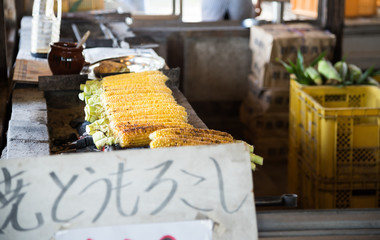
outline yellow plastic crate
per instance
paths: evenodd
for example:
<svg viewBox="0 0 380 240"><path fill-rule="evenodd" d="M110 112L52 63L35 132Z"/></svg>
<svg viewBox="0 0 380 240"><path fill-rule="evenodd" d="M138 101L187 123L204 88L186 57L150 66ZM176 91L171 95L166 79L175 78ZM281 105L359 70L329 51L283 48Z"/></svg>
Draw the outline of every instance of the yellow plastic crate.
<svg viewBox="0 0 380 240"><path fill-rule="evenodd" d="M370 179L359 181L354 180L348 181L340 181L336 179L327 179L321 178L315 175L312 170L303 164L306 161L300 156L293 156L298 164L298 170L297 174L298 182L296 186L296 191L298 194L299 204L300 208L309 209L350 208L375 208L380 207L380 182L375 179Z"/></svg>
<svg viewBox="0 0 380 240"><path fill-rule="evenodd" d="M289 155L301 155L305 165L319 178L331 180L358 181L364 181L368 179L380 181L380 89L372 86L335 87L331 86L302 86L292 79L290 91L289 132L290 144ZM294 158L289 157L289 166L296 166Z"/></svg>
<svg viewBox="0 0 380 240"><path fill-rule="evenodd" d="M288 169L287 176L288 176L287 180L288 188L288 192L293 193L299 194L301 193L300 189L300 185L299 176L300 175L299 171L299 165L302 164L298 162L299 160L296 150L296 148L294 140L291 136L289 136L289 140L288 159Z"/></svg>

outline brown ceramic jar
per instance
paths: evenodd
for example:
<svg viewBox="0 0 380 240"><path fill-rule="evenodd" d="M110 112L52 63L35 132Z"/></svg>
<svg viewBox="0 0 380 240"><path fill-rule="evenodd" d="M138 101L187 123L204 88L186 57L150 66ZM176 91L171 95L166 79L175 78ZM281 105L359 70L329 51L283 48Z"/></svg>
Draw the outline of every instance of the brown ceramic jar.
<svg viewBox="0 0 380 240"><path fill-rule="evenodd" d="M50 49L48 55L48 60L49 66L51 70L54 75L62 75L79 74L82 69L84 65L85 61L83 53L83 47L76 48L77 43L63 42L56 42L50 44Z"/></svg>

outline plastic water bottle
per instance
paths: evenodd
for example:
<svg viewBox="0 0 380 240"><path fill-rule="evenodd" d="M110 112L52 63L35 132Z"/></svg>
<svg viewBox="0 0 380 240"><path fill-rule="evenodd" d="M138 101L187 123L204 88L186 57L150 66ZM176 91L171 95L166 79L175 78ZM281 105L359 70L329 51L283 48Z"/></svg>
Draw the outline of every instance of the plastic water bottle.
<svg viewBox="0 0 380 240"><path fill-rule="evenodd" d="M50 43L59 41L60 35L60 31L62 8L62 0L34 0L33 6L32 19L31 47L31 52L32 56L46 58L48 52L50 48ZM57 9L56 15L54 10ZM57 4L55 8L54 5Z"/></svg>

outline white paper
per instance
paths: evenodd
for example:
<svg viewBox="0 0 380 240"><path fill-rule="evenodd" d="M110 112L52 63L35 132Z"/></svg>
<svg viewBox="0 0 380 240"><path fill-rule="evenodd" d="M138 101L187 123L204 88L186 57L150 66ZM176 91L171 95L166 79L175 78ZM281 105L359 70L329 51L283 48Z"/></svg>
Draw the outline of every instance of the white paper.
<svg viewBox="0 0 380 240"><path fill-rule="evenodd" d="M60 231L55 235L55 240L89 240L87 239L96 240L136 240L212 240L212 220L199 220L197 221L174 222L164 223L142 224L138 224L118 226L113 226L94 228L77 229Z"/></svg>
<svg viewBox="0 0 380 240"><path fill-rule="evenodd" d="M90 153L61 155L24 159L10 159L0 161L0 240L16 240L21 239L36 240L49 239L62 229L92 228L121 225L189 221L209 219L214 223L213 240L248 239L257 239L257 230L249 152L243 143L207 146L180 147L156 149L125 150L103 153Z"/></svg>

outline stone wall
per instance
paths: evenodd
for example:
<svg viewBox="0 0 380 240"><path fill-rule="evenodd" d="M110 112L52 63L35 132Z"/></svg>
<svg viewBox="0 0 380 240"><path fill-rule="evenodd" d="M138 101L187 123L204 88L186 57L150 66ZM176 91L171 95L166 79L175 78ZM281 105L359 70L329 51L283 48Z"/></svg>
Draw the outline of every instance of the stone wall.
<svg viewBox="0 0 380 240"><path fill-rule="evenodd" d="M12 112L7 135L7 143L2 155L2 158L6 159L15 158L49 155L49 137L47 125L47 105L42 91L40 91L36 88L23 88L13 90L12 103Z"/></svg>

